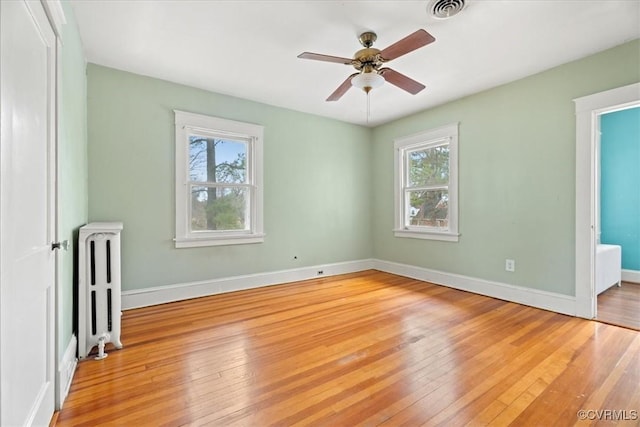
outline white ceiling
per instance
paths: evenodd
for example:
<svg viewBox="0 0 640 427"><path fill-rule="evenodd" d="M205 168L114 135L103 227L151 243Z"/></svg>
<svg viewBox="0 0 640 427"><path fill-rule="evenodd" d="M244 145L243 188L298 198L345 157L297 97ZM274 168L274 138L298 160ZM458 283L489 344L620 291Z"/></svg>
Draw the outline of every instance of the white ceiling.
<svg viewBox="0 0 640 427"><path fill-rule="evenodd" d="M467 7L458 15L447 20L435 20L426 13L428 1L342 1L328 0L302 1L122 0L116 1L72 0L87 60L94 63L238 97L354 123L373 126L568 62L640 37L640 0L467 0ZM388 84L371 92L371 114L367 124L366 95L353 87L337 103L324 101L354 70L346 65L298 59L297 55L304 51L351 58L360 47L356 37L365 30L375 31L379 38L373 46L382 49L422 27L436 38L435 42L391 62L386 65L424 84L428 88L414 96Z"/></svg>

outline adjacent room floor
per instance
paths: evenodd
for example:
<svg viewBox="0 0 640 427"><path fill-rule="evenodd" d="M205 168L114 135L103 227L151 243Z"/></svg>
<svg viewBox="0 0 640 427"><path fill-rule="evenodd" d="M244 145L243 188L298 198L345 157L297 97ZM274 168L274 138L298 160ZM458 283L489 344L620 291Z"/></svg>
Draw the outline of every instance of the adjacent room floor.
<svg viewBox="0 0 640 427"><path fill-rule="evenodd" d="M597 301L597 320L604 322L637 330L640 330L640 284L626 282L622 282L621 287L613 286L598 296Z"/></svg>
<svg viewBox="0 0 640 427"><path fill-rule="evenodd" d="M127 311L123 315L123 350L111 351L106 359L81 361L62 411L58 414L57 425L145 425L280 426L303 425L336 426L419 425L573 426L608 409L629 418L640 411L640 332L594 321L580 319L376 271L358 273L230 293Z"/></svg>

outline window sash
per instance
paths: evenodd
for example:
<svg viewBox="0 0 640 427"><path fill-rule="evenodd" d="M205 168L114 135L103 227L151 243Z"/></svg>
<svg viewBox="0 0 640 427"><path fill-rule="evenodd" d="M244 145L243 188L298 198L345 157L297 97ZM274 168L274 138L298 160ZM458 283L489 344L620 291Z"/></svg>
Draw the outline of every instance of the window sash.
<svg viewBox="0 0 640 427"><path fill-rule="evenodd" d="M411 207L411 193L423 191L427 192L434 191L446 191L448 196L448 186L439 186L436 188L421 189L409 188L405 189L403 197L404 229L407 230L432 230L441 232L445 232L449 231L450 204L448 202L445 219L436 218L431 220L427 219L423 219L423 222L434 221L438 225L412 224Z"/></svg>
<svg viewBox="0 0 640 427"><path fill-rule="evenodd" d="M255 198L254 171L253 159L254 157L255 138L251 136L217 130L212 130L186 126L187 131L184 141L184 150L186 154L186 159L189 159L190 141L190 136L202 136L211 138L242 142L247 144L245 176L245 183L229 183L210 181L192 181L190 178L190 172L188 164L186 168L186 178L185 185L187 189L187 193L190 194L193 187L223 188L244 187L249 189L248 196L246 202L247 206L245 210L245 229L199 230L193 230L191 222L193 217L193 207L191 201L187 200L186 230L188 235L200 238L205 237L208 235L212 237L228 234L240 234L255 233L256 213L254 209L255 203L251 203Z"/></svg>
<svg viewBox="0 0 640 427"><path fill-rule="evenodd" d="M254 226L255 222L253 219L255 216L253 199L255 201L255 186L244 184L238 184L226 185L223 183L215 184L199 183L189 184L189 194L192 194L194 187L202 188L231 189L235 188L247 190L245 201L244 217L243 220L245 225L243 228L231 229L214 229L194 230L192 226L192 221L194 217L193 210L193 203L188 203L188 221L189 219L188 229L191 234L198 235L204 235L208 233L211 233L219 235L224 234L244 234L254 232Z"/></svg>
<svg viewBox="0 0 640 427"><path fill-rule="evenodd" d="M247 144L245 174L245 184L255 184L255 169L254 165L255 149L255 138L250 136L245 135L223 136L223 133L219 131L213 132L214 131L208 132L200 131L198 132L186 132L184 150L186 159L189 159L190 145L190 137L195 136L204 136L210 138L221 139L236 142L241 142ZM190 170L187 165L186 172L186 182L189 183L201 182L206 183L216 183L213 181L195 181L190 179Z"/></svg>
<svg viewBox="0 0 640 427"><path fill-rule="evenodd" d="M412 225L410 213L411 203L411 192L422 191L431 191L444 190L449 191L450 175L447 184L443 184L412 186L410 185L411 181L410 177L411 169L411 154L415 152L424 151L437 147L450 146L450 137L430 141L426 141L401 150L403 159L404 170L402 176L402 208L403 228L406 230L426 230L444 232L449 231L449 226L448 221L446 227L423 225ZM449 218L451 213L451 205L447 204L447 218ZM449 169L451 169L449 157Z"/></svg>
<svg viewBox="0 0 640 427"><path fill-rule="evenodd" d="M402 152L404 164L403 183L403 187L411 187L410 182L411 184L411 154L417 152L426 151L435 148L447 146L450 146L450 142L451 138L443 138L429 141L413 145L415 146L404 148ZM449 172L451 169L450 156L448 162ZM450 171L446 186L450 182ZM432 184L437 186L443 184Z"/></svg>

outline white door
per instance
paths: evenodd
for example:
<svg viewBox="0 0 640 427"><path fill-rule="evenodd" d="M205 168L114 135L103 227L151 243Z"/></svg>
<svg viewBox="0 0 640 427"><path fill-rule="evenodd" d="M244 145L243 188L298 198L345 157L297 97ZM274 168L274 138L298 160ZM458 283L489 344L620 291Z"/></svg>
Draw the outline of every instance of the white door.
<svg viewBox="0 0 640 427"><path fill-rule="evenodd" d="M55 272L54 255L51 246L54 231L55 175L55 37L40 1L0 1L0 207L0 426L48 425L54 409L54 277Z"/></svg>

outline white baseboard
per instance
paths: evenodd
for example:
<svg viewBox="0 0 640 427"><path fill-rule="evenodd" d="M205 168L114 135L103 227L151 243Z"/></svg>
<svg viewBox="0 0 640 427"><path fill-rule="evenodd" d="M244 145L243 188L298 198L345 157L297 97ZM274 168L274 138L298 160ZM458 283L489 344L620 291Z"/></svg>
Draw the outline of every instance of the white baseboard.
<svg viewBox="0 0 640 427"><path fill-rule="evenodd" d="M374 261L368 259L305 267L293 269L216 279L141 289L125 291L122 292L122 310L148 306L223 293L265 286L356 272L367 270L374 268ZM322 270L321 276L317 273Z"/></svg>
<svg viewBox="0 0 640 427"><path fill-rule="evenodd" d="M381 260L374 260L374 268L378 270L453 288L504 300L573 316L576 316L576 308L575 297L571 296L496 282L414 266Z"/></svg>
<svg viewBox="0 0 640 427"><path fill-rule="evenodd" d="M75 335L72 335L70 341L60 362L58 372L57 371L59 388L58 391L58 405L57 410L61 409L64 402L68 394L77 365L77 360L76 356L77 348L77 339Z"/></svg>
<svg viewBox="0 0 640 427"><path fill-rule="evenodd" d="M640 271L634 270L627 270L623 269L622 272L622 280L627 282L638 283L640 284Z"/></svg>
<svg viewBox="0 0 640 427"><path fill-rule="evenodd" d="M211 295L272 285L374 269L491 297L573 316L577 315L575 297L556 293L517 286L414 266L376 259L367 259L286 270L238 276L126 291L122 291L122 306L123 310L160 304ZM318 271L323 271L322 276L318 275Z"/></svg>

